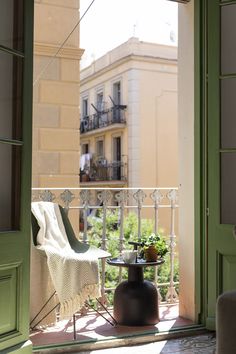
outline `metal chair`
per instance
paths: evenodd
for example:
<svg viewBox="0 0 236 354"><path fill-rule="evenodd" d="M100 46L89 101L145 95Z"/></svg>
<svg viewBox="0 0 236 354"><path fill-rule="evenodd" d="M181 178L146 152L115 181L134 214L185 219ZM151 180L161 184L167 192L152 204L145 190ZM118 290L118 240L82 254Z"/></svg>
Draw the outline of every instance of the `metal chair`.
<svg viewBox="0 0 236 354"><path fill-rule="evenodd" d="M31 261L33 270L31 276L31 309L34 308L34 313L31 313L30 327L32 330L41 324L45 324L56 321L56 310L59 305L59 303L56 297L56 292L52 284L47 266L47 259L45 253L36 249L37 243L37 236L40 229L36 218L33 213L31 213L32 233L32 250ZM77 253L89 252L90 246L78 240L65 210L59 204L59 209L70 247ZM38 300L38 293L42 290L40 282L43 277L46 284L46 290L51 293L39 301ZM95 250L98 259L106 258L110 256L110 253L98 248ZM75 315L73 315L74 339L76 339L76 334ZM35 269L34 262L38 262L39 264L38 269ZM40 303L37 310L35 310L38 304L36 301ZM100 304L106 309L97 299ZM47 319L51 317L48 321Z"/></svg>

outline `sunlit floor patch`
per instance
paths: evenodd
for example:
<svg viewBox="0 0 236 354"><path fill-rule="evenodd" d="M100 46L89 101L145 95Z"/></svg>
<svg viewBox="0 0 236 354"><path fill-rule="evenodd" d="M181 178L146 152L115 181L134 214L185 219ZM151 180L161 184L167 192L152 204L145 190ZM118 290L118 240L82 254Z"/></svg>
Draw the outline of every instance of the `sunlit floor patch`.
<svg viewBox="0 0 236 354"><path fill-rule="evenodd" d="M147 344L135 346L124 347L108 349L79 352L78 354L133 354L179 354L183 353L188 354L214 354L216 342L214 334L209 334L187 337L179 339L173 339L166 341L155 342Z"/></svg>

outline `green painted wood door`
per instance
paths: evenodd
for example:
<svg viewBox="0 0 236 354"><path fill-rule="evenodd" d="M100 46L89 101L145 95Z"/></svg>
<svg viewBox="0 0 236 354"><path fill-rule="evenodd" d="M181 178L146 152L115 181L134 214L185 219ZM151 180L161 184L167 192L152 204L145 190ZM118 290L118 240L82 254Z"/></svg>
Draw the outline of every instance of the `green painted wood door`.
<svg viewBox="0 0 236 354"><path fill-rule="evenodd" d="M208 180L208 206L207 261L208 274L207 281L207 328L214 328L216 300L219 294L227 290L236 289L236 239L233 233L236 222L236 1L207 0L207 73L206 77L207 87L207 135L208 139L207 150Z"/></svg>
<svg viewBox="0 0 236 354"><path fill-rule="evenodd" d="M0 353L28 353L32 351L30 342L28 341L29 333L29 269L30 239L30 212L31 190L31 164L32 108L32 57L33 25L33 8L34 2L30 0L1 0L0 5L0 171L0 298Z"/></svg>

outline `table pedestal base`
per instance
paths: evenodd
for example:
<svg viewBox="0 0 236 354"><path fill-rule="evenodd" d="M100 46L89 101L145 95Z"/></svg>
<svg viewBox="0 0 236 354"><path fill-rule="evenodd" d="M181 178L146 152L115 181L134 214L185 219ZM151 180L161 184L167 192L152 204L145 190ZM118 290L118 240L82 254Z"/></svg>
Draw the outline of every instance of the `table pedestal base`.
<svg viewBox="0 0 236 354"><path fill-rule="evenodd" d="M156 287L150 282L145 280L143 281L132 281L128 280L123 282L119 284L115 291L114 298L114 317L118 324L132 326L154 325L159 322L158 299L158 295Z"/></svg>

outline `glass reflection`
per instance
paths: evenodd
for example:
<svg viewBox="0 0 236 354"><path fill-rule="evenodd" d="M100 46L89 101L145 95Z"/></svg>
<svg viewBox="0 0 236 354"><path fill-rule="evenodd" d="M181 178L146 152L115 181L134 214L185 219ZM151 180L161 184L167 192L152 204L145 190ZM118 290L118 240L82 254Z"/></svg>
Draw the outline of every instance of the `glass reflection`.
<svg viewBox="0 0 236 354"><path fill-rule="evenodd" d="M4 52L0 52L0 75L1 79L0 92L0 110L1 114L0 125L0 138L7 138L21 140L21 116L22 112L21 110L22 88L22 61L23 59Z"/></svg>
<svg viewBox="0 0 236 354"><path fill-rule="evenodd" d="M236 176L236 152L227 152L229 153L223 152L225 153L221 153L221 224L231 224L236 225L236 190L235 186Z"/></svg>
<svg viewBox="0 0 236 354"><path fill-rule="evenodd" d="M20 187L20 165L18 161L20 161L19 155L20 153L20 147L16 147L6 144L0 143L0 165L5 167L1 169L0 180L0 196L1 194L0 203L0 231L4 231L15 230L19 228L19 214L20 192L19 185Z"/></svg>
<svg viewBox="0 0 236 354"><path fill-rule="evenodd" d="M236 87L236 78L229 78L221 80L221 149L232 148L236 148L236 138L235 140L236 134L236 101L235 97Z"/></svg>
<svg viewBox="0 0 236 354"><path fill-rule="evenodd" d="M23 16L23 0L1 0L0 24L0 45L7 47L14 50L23 51L23 20L22 22Z"/></svg>
<svg viewBox="0 0 236 354"><path fill-rule="evenodd" d="M221 74L229 74L236 73L236 29L235 25L236 21L236 4L230 4L221 7Z"/></svg>

